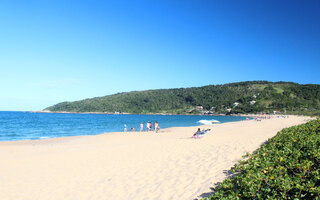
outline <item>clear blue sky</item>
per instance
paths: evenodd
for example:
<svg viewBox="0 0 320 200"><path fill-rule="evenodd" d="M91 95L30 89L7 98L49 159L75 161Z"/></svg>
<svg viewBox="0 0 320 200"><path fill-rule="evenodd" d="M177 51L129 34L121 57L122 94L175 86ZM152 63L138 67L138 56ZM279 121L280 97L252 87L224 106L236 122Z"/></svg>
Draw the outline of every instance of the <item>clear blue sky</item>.
<svg viewBox="0 0 320 200"><path fill-rule="evenodd" d="M129 91L153 89L189 87L252 80L289 81L305 84L309 83L320 84L320 0L297 1L265 0L237 0L209 1L199 0L189 1L159 0L115 1L81 0L29 1L1 0L0 5L0 110L40 110L48 106L64 101L71 101Z"/></svg>

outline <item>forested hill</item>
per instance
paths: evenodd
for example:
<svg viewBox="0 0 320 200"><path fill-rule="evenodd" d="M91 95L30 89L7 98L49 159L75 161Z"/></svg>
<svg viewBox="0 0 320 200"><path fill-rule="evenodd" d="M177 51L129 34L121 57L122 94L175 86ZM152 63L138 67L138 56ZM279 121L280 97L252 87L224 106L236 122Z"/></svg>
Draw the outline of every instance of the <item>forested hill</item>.
<svg viewBox="0 0 320 200"><path fill-rule="evenodd" d="M63 111L70 112L105 112L136 113L171 113L176 114L199 113L228 113L231 109L231 113L254 113L261 112L286 111L289 113L307 113L320 114L320 85L310 84L302 85L295 83L285 82L249 81L243 82L220 85L212 85L200 87L138 91L129 92L93 98L72 102L63 102L44 109L54 112L59 112Z"/></svg>

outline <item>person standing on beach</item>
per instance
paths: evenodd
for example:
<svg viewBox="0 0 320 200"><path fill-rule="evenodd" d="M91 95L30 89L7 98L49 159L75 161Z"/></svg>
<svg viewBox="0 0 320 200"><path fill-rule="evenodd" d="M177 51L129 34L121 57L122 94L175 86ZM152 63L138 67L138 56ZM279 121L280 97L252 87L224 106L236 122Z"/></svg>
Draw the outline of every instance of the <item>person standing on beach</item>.
<svg viewBox="0 0 320 200"><path fill-rule="evenodd" d="M127 126L128 125L124 124L124 132L127 132Z"/></svg>
<svg viewBox="0 0 320 200"><path fill-rule="evenodd" d="M148 121L146 125L147 133L149 131L150 127L150 122Z"/></svg>
<svg viewBox="0 0 320 200"><path fill-rule="evenodd" d="M160 128L160 127L157 121L154 123L154 129L156 133L157 133Z"/></svg>
<svg viewBox="0 0 320 200"><path fill-rule="evenodd" d="M140 130L142 133L143 129L143 123L141 121L140 126Z"/></svg>

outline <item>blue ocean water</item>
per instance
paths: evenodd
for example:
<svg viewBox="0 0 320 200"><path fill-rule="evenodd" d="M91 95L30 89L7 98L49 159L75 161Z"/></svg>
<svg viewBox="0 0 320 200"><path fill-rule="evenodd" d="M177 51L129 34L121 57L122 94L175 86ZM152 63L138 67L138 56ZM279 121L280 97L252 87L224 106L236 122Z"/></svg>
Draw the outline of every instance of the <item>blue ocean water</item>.
<svg viewBox="0 0 320 200"><path fill-rule="evenodd" d="M123 115L101 114L78 114L56 113L42 113L20 112L12 112L2 111L0 114L0 141L31 140L58 137L88 135L94 135L103 133L123 131L125 123L130 131L131 126L138 130L141 122L144 124L144 131L146 122L149 121L153 122L158 121L161 128L191 126L195 126L200 125L199 120L217 120L222 123L227 122L244 120L244 117L234 116L212 116L178 115Z"/></svg>

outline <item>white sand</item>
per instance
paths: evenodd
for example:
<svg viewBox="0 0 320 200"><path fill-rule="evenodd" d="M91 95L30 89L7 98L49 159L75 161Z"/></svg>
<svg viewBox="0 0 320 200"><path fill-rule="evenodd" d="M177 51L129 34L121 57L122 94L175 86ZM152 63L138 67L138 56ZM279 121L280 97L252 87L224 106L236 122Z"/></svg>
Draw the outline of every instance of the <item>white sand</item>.
<svg viewBox="0 0 320 200"><path fill-rule="evenodd" d="M102 135L52 139L36 141L0 142L0 200L12 200L27 199L56 200L75 199L80 200L95 199L99 200L108 199L131 200L138 199L157 200L182 199L191 200L210 192L210 188L216 183L222 181L226 176L223 171L229 170L245 153L254 151L269 138L274 136L280 129L305 122L310 118L290 116L290 119L270 119L259 122L250 121L235 122L202 127L208 128L212 127L213 131L201 139L191 139L190 137L198 127L176 128L163 129L160 133L110 133Z"/></svg>

